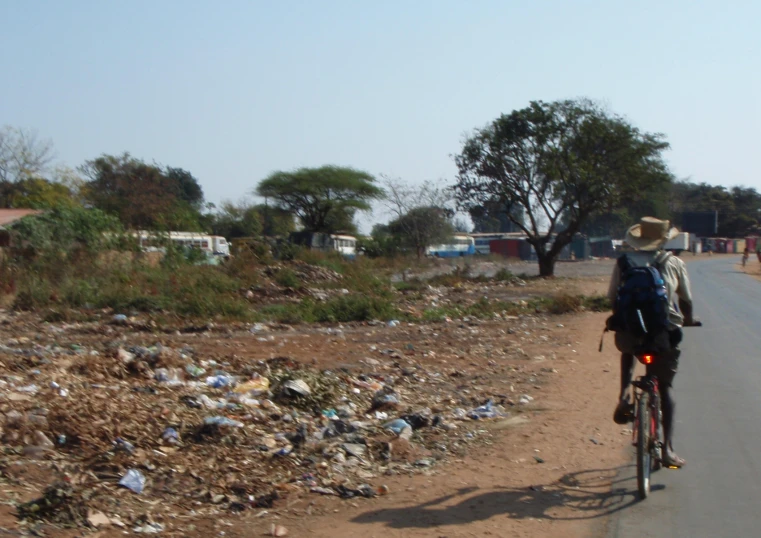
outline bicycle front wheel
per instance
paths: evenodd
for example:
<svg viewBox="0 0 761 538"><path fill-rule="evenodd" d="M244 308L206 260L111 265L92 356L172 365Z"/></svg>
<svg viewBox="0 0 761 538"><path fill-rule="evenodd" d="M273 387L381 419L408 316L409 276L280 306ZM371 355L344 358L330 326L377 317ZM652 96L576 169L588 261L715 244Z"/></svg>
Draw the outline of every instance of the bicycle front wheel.
<svg viewBox="0 0 761 538"><path fill-rule="evenodd" d="M643 392L640 397L638 402L637 417L637 443L636 447L637 469L637 481L640 498L646 499L650 491L651 455L651 411L649 403L649 393Z"/></svg>

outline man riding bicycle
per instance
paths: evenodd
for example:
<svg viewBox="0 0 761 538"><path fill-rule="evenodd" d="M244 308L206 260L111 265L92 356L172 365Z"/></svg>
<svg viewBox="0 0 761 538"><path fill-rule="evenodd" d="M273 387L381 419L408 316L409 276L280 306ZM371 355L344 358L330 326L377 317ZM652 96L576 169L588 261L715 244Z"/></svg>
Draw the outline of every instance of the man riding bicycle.
<svg viewBox="0 0 761 538"><path fill-rule="evenodd" d="M682 339L682 326L694 324L691 291L686 265L682 260L663 249L665 243L677 235L679 230L670 227L670 222L649 217L645 217L627 231L625 242L636 251L624 254L628 257L627 262L638 267L654 267L659 270L665 284L668 296L668 327L662 336L659 360L651 367L658 379L661 395L661 406L663 417L664 448L662 458L664 465L672 467L682 467L686 462L674 452L672 442L675 404L671 393L672 383L676 373L680 354L678 346ZM634 351L636 344L633 336L624 331L617 330L615 337L616 345L621 352L621 387L618 404L614 414L614 421L620 425L632 421L634 406L628 391L632 381L635 363ZM611 280L608 295L614 305L622 282L622 270L620 262L614 270Z"/></svg>

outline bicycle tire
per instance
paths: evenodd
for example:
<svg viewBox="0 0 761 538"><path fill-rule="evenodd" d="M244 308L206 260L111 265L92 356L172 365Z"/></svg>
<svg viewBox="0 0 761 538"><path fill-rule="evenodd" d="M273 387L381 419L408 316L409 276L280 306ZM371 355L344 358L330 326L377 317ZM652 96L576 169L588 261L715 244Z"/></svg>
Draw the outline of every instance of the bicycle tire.
<svg viewBox="0 0 761 538"><path fill-rule="evenodd" d="M663 447L661 442L663 437L662 424L662 413L660 403L660 395L656 393L653 404L651 408L655 414L654 434L651 440L651 449L652 457L651 468L654 473L662 468Z"/></svg>
<svg viewBox="0 0 761 538"><path fill-rule="evenodd" d="M638 489L641 499L646 499L650 492L651 454L651 414L649 402L649 393L643 392L640 397L638 402L637 417L637 444L636 448L637 466L637 481Z"/></svg>

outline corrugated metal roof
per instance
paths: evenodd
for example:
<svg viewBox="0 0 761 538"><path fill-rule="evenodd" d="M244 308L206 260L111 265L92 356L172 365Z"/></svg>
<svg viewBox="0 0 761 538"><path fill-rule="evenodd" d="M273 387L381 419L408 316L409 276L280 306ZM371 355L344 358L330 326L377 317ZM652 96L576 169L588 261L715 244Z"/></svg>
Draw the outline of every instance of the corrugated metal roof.
<svg viewBox="0 0 761 538"><path fill-rule="evenodd" d="M38 210L26 209L0 209L0 226L5 226L17 221L26 216L40 213L42 212Z"/></svg>

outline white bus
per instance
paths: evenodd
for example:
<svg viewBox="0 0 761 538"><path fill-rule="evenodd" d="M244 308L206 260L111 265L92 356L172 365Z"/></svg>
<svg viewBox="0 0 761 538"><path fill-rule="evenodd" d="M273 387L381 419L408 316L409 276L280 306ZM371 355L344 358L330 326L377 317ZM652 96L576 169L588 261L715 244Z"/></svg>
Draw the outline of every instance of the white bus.
<svg viewBox="0 0 761 538"><path fill-rule="evenodd" d="M426 255L436 257L458 257L471 256L476 253L474 238L467 234L455 234L447 243L438 245L429 246L426 250Z"/></svg>
<svg viewBox="0 0 761 538"><path fill-rule="evenodd" d="M168 239L173 244L179 246L198 249L212 256L230 257L230 249L229 244L224 237L204 234L196 232L177 232L173 231L168 233L145 231L132 232L138 240L141 248L146 251L152 251L161 250L162 243Z"/></svg>
<svg viewBox="0 0 761 538"><path fill-rule="evenodd" d="M292 243L304 246L310 249L325 252L335 251L347 258L355 258L357 253L356 246L357 240L355 236L344 234L333 234L306 232L295 232L290 235L290 240Z"/></svg>

